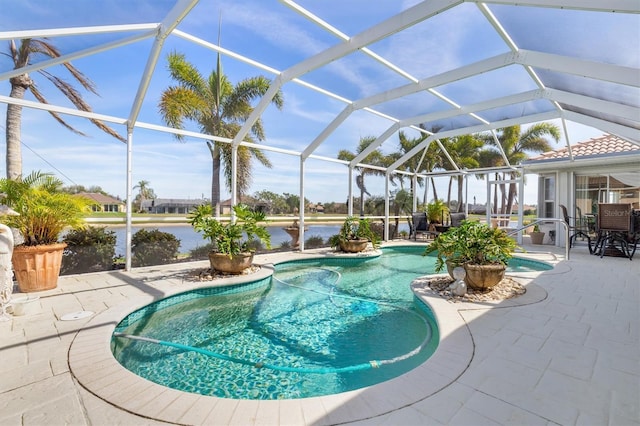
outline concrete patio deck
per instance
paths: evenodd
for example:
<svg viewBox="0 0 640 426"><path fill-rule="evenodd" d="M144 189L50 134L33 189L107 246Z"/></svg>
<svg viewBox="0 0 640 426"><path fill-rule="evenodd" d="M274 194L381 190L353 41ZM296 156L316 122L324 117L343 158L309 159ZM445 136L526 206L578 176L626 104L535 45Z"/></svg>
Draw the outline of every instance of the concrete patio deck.
<svg viewBox="0 0 640 426"><path fill-rule="evenodd" d="M42 309L38 314L16 317L0 325L0 425L115 425L202 424L274 425L278 424L477 425L571 424L582 425L640 425L640 259L590 256L583 245L572 249L570 261L563 258L564 248L524 245L532 251L526 255L555 264L555 269L538 274L515 274L515 278L527 285L527 295L504 304L452 304L417 289L418 295L434 306L443 338L435 355L416 371L374 387L337 396L288 401L237 401L206 397L169 390L124 373L108 359L108 336L118 318L150 300L192 288L195 284L184 280L186 271L207 265L203 262L61 277L57 289L39 293ZM256 263L273 263L301 255L280 253L258 256ZM73 321L61 321L65 314L90 310L96 315ZM542 248L556 254L532 252Z"/></svg>

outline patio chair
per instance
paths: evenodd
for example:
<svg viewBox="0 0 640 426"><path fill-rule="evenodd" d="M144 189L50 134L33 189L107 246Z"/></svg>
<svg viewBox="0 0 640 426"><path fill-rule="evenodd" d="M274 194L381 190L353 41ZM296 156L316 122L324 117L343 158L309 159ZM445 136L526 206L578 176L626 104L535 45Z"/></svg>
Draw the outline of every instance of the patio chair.
<svg viewBox="0 0 640 426"><path fill-rule="evenodd" d="M602 203L598 205L598 216L597 220L598 228L598 236L593 251L594 254L599 254L601 258L606 254L608 255L628 257L631 261L635 252L637 244L637 240L635 232L634 214L630 204L614 203Z"/></svg>
<svg viewBox="0 0 640 426"><path fill-rule="evenodd" d="M426 212L416 212L412 214L412 231L413 239L416 240L418 235L424 235L428 238L429 236L435 234L429 229Z"/></svg>
<svg viewBox="0 0 640 426"><path fill-rule="evenodd" d="M451 221L450 226L453 227L457 227L461 225L462 221L466 220L466 215L463 211L459 213L450 213L450 219Z"/></svg>
<svg viewBox="0 0 640 426"><path fill-rule="evenodd" d="M569 216L566 206L560 204L564 220L568 227L570 236L568 243L570 248L572 247L575 240L578 236L580 236L587 239L588 248L590 253L592 253L591 239L588 233L588 230L583 226L583 222L580 220ZM572 225L572 219L574 220Z"/></svg>

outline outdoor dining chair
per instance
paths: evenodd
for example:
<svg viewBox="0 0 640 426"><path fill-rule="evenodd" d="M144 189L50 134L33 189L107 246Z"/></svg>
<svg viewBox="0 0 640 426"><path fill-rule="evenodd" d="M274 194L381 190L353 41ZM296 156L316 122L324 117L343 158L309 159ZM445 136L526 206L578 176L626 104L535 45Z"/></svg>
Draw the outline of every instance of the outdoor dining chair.
<svg viewBox="0 0 640 426"><path fill-rule="evenodd" d="M631 260L635 252L637 244L637 240L634 232L633 211L630 204L614 203L600 203L598 206L598 215L597 219L598 229L598 236L593 251L594 254L599 254L602 258L605 254L620 255L627 257Z"/></svg>
<svg viewBox="0 0 640 426"><path fill-rule="evenodd" d="M590 253L592 253L591 239L588 233L588 229L584 226L584 222L581 221L581 218L573 218L569 216L566 206L559 204L562 211L564 221L568 227L570 236L568 243L570 248L572 247L575 240L578 236L582 237L587 239L588 248Z"/></svg>

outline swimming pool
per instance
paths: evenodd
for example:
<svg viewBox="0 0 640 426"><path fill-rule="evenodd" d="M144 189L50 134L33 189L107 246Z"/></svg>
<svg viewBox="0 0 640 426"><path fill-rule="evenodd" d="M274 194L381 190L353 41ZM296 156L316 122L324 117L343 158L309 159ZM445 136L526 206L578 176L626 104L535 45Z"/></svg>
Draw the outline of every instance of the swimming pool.
<svg viewBox="0 0 640 426"><path fill-rule="evenodd" d="M437 349L438 331L429 309L414 297L409 286L412 280L433 270L435 258L422 256L423 247L397 247L383 250L383 256L371 258L327 258L279 263L273 278L239 286L199 289L156 302L127 316L116 328L116 332L153 339L157 342L170 342L169 346L151 342L114 338L112 348L119 362L133 372L154 382L184 391L227 398L248 399L289 399L338 393L371 385L396 377L424 362ZM532 266L517 264L521 271Z"/></svg>

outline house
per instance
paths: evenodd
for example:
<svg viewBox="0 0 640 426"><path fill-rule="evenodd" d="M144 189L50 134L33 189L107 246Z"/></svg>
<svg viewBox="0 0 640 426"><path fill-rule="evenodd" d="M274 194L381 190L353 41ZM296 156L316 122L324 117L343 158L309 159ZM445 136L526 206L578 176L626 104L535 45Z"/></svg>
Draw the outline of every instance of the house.
<svg viewBox="0 0 640 426"><path fill-rule="evenodd" d="M560 205L566 206L571 217L581 219L597 213L598 203L630 203L635 209L640 208L640 145L610 134L606 134L601 137L595 138L567 147L545 153L522 163L525 173L538 173L538 217L562 218ZM561 226L551 224L555 229L557 235L563 235L563 230ZM563 238L558 238L556 244L564 244Z"/></svg>
<svg viewBox="0 0 640 426"><path fill-rule="evenodd" d="M119 199L100 193L95 193L84 192L76 194L92 200L95 204L92 205L92 211L97 212L126 212L126 204Z"/></svg>
<svg viewBox="0 0 640 426"><path fill-rule="evenodd" d="M267 202L258 200L250 196L245 196L238 202L248 206L252 209L257 211L261 211L267 213L271 212L271 205ZM231 199L228 199L220 202L220 210L221 214L231 214Z"/></svg>
<svg viewBox="0 0 640 426"><path fill-rule="evenodd" d="M141 210L146 213L159 214L187 214L196 207L209 201L202 199L175 199L155 198L157 199L143 200L141 203Z"/></svg>

